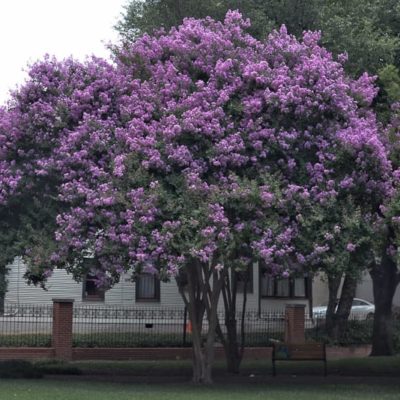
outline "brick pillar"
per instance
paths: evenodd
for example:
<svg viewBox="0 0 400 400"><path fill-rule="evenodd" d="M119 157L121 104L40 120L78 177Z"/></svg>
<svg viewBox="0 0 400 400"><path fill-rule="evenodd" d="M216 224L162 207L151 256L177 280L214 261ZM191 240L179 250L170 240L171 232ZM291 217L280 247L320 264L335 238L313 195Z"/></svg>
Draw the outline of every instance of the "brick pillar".
<svg viewBox="0 0 400 400"><path fill-rule="evenodd" d="M285 310L286 325L285 330L285 342L291 344L301 344L305 343L305 305L301 304L287 304Z"/></svg>
<svg viewBox="0 0 400 400"><path fill-rule="evenodd" d="M52 346L55 350L55 357L64 360L72 360L72 335L73 313L73 299L63 299L57 298L53 300L53 319L52 342Z"/></svg>

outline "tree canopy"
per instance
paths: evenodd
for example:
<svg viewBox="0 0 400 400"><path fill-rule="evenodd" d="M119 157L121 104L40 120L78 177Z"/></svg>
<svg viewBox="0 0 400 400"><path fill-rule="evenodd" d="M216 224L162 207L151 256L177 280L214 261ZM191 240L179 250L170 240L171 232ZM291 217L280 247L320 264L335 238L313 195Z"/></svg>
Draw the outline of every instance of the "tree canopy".
<svg viewBox="0 0 400 400"><path fill-rule="evenodd" d="M393 64L399 67L400 43L398 35L400 30L399 3L394 0L259 0L242 1L238 0L204 1L200 2L193 0L178 1L162 0L132 0L127 5L116 27L124 41L130 42L144 33L150 33L162 27L167 30L182 23L184 17L204 18L208 16L222 21L228 9L238 9L253 22L249 30L255 38L264 39L271 31L285 24L289 32L299 37L307 30L322 31L322 44L336 55L345 52L349 53L349 61L346 65L346 70L356 76L366 71L376 74L384 65Z"/></svg>

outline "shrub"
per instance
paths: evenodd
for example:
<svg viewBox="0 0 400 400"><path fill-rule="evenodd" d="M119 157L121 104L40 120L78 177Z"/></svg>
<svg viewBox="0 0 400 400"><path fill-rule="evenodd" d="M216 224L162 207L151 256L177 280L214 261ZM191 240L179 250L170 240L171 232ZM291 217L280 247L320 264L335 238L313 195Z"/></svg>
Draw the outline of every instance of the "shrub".
<svg viewBox="0 0 400 400"><path fill-rule="evenodd" d="M348 323L347 328L343 336L337 340L334 340L328 336L324 327L325 326L320 325L314 328L306 330L306 339L320 342L324 342L328 344L341 346L354 345L371 344L372 342L373 320L350 320ZM400 318L394 318L393 325L393 334L394 346L396 353L400 353Z"/></svg>
<svg viewBox="0 0 400 400"><path fill-rule="evenodd" d="M51 334L4 334L0 336L0 347L51 347Z"/></svg>
<svg viewBox="0 0 400 400"><path fill-rule="evenodd" d="M35 366L41 373L49 375L81 375L82 371L79 368L62 361L56 360L45 360L43 361L39 361L35 363Z"/></svg>
<svg viewBox="0 0 400 400"><path fill-rule="evenodd" d="M18 379L35 378L42 378L42 372L31 363L27 361L21 360L7 360L0 362L0 378L14 378Z"/></svg>

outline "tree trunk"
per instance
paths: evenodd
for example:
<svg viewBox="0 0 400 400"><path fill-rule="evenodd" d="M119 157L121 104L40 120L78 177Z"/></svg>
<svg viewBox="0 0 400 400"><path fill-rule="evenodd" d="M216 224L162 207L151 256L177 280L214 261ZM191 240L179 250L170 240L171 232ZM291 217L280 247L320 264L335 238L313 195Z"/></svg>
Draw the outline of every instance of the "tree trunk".
<svg viewBox="0 0 400 400"><path fill-rule="evenodd" d="M347 274L345 277L342 289L339 303L336 314L336 323L333 330L333 336L335 340L339 340L344 337L346 330L348 321L351 311L353 300L355 296L357 284L357 279L353 276Z"/></svg>
<svg viewBox="0 0 400 400"><path fill-rule="evenodd" d="M393 299L399 280L399 274L396 264L391 257L387 254L385 249L380 265L375 265L370 272L373 284L373 289L375 308L373 327L372 349L371 356L382 356L394 354L393 341L392 316L392 307Z"/></svg>
<svg viewBox="0 0 400 400"><path fill-rule="evenodd" d="M192 322L192 342L193 358L192 362L193 366L193 374L192 379L193 383L201 383L204 381L206 373L205 358L203 353L202 344L201 332L194 322L191 317L189 318ZM190 311L188 315L190 316Z"/></svg>
<svg viewBox="0 0 400 400"><path fill-rule="evenodd" d="M226 359L227 367L227 371L231 373L238 373L241 361L240 353L237 335L237 321L235 315L229 315L229 314L225 316L225 323L227 331L226 338L226 344L224 347Z"/></svg>
<svg viewBox="0 0 400 400"><path fill-rule="evenodd" d="M7 277L6 279L7 272L7 268L0 268L0 315L2 315L4 314L5 302L5 298L7 290Z"/></svg>
<svg viewBox="0 0 400 400"><path fill-rule="evenodd" d="M224 346L225 355L227 366L227 371L235 374L239 373L240 365L243 357L245 341L245 316L247 301L248 273L244 274L243 297L240 326L240 343L238 339L238 328L236 316L237 304L237 272L232 270L230 279L229 274L226 274L222 291L224 303L226 335L226 337L224 337L220 328L217 332ZM252 268L251 264L248 268Z"/></svg>
<svg viewBox="0 0 400 400"><path fill-rule="evenodd" d="M328 275L328 296L329 296L327 309L325 318L325 326L328 336L332 337L334 329L336 325L336 309L337 305L338 291L340 284L342 275L332 276Z"/></svg>

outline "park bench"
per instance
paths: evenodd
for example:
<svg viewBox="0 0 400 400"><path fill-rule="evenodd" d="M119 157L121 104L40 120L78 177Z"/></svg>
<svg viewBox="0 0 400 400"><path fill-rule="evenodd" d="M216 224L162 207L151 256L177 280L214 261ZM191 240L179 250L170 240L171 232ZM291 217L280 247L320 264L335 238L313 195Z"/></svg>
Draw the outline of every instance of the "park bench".
<svg viewBox="0 0 400 400"><path fill-rule="evenodd" d="M324 376L327 376L327 370L326 347L324 343L291 344L279 343L273 344L272 359L272 368L273 376L276 376L276 361L320 361L324 363Z"/></svg>

